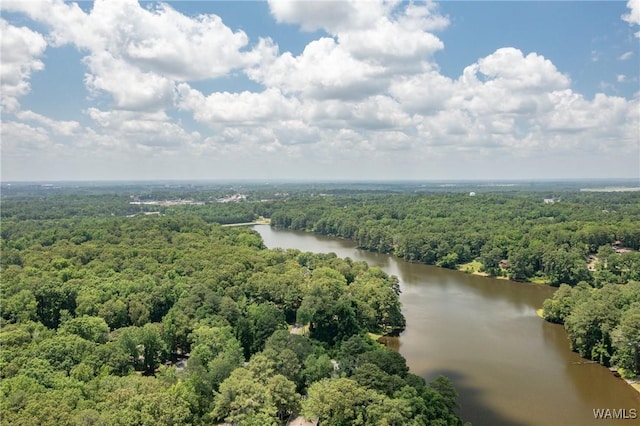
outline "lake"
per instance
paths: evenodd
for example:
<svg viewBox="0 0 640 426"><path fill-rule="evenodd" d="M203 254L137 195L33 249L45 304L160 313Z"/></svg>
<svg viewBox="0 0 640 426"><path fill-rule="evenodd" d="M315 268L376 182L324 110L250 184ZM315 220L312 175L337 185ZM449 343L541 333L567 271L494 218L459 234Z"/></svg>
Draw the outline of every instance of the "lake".
<svg viewBox="0 0 640 426"><path fill-rule="evenodd" d="M625 409L628 416L633 408L640 415L640 394L604 367L591 363L570 351L568 337L562 326L548 323L536 316L535 312L554 291L552 287L482 277L425 265L406 262L389 255L359 250L354 242L302 232L275 229L263 224L252 227L260 233L267 247L293 248L313 252L333 252L342 257L364 261L400 278L403 312L407 321L406 331L387 343L405 357L412 372L430 380L441 374L451 378L459 394L460 416L476 425L583 425L636 424L637 420L595 420L593 409Z"/></svg>

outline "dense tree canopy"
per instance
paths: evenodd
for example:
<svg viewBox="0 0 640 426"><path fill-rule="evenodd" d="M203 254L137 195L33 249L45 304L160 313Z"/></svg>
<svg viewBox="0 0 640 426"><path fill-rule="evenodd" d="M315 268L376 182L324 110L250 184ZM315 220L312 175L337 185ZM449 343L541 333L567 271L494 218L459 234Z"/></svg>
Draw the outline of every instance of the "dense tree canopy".
<svg viewBox="0 0 640 426"><path fill-rule="evenodd" d="M159 215L127 216L104 214L123 201L115 195L68 196L10 200L2 215L2 302L0 340L0 411L4 423L17 425L50 424L180 425L231 422L235 424L278 425L301 413L330 424L332 418L351 419L342 407L363 403L361 418L380 424L427 424L435 420L450 424L461 424L450 405L439 402L451 397L412 378L402 357L368 338L366 332L383 333L404 328L397 279L362 262L293 250L265 250L258 234L247 228L222 228L210 220L216 213L199 215L206 209L228 206L196 206ZM327 384L329 390L341 387L343 383L353 384L353 393L342 393L334 408L314 399L315 389ZM389 384L375 382L375 378L392 380ZM296 324L301 335L289 331ZM349 347L366 348L350 353Z"/></svg>
<svg viewBox="0 0 640 426"><path fill-rule="evenodd" d="M503 275L516 280L541 280L558 287L561 283L574 285L583 280L593 283L640 279L640 228L637 221L640 216L640 198L637 193L588 193L562 192L558 198L551 198L547 192L501 192L470 195L459 193L430 193L418 195L398 194L355 194L347 196L307 197L301 196L272 207L271 225L291 229L306 230L353 240L362 248L396 255L406 260L452 268L478 260L483 270L491 275ZM606 257L597 256L599 252L613 246L626 248ZM590 270L587 265L596 257L598 268Z"/></svg>
<svg viewBox="0 0 640 426"><path fill-rule="evenodd" d="M302 414L323 424L458 424L456 392L445 377L429 383L410 373L403 357L368 338L367 332L382 334L400 331L406 324L399 304L399 280L361 262L292 250L266 250L258 234L246 228L223 228L219 224L254 221L260 216L270 218L272 225L352 239L363 248L395 255L406 260L462 269L477 265L483 273L516 279L546 282L559 288L553 298L544 303L544 318L565 325L573 348L583 356L618 368L626 375L640 374L640 199L637 193L585 193L574 191L480 191L473 197L466 191L403 189L396 185L242 188L238 184L223 188L168 185L64 188L28 186L3 191L0 238L2 287L0 344L0 413L7 424L212 424L226 422L249 425L283 424L291 415Z"/></svg>

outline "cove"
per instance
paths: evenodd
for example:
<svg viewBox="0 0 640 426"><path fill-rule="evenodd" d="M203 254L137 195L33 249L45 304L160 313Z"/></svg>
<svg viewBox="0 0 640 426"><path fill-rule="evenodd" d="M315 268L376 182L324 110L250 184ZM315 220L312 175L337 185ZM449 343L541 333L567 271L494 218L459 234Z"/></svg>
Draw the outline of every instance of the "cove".
<svg viewBox="0 0 640 426"><path fill-rule="evenodd" d="M339 256L368 263L400 278L403 312L407 321L406 330L397 338L390 339L388 343L405 357L412 372L430 380L441 374L453 380L459 395L461 417L475 425L633 425L638 419L595 419L594 410L640 410L640 394L600 365L590 364L569 349L569 343L564 327L548 323L536 316L535 311L554 291L552 287L482 277L420 264L409 263L386 254L373 253L358 249L354 242L302 232L274 229L267 225L252 226L261 235L266 246L322 253L334 252Z"/></svg>

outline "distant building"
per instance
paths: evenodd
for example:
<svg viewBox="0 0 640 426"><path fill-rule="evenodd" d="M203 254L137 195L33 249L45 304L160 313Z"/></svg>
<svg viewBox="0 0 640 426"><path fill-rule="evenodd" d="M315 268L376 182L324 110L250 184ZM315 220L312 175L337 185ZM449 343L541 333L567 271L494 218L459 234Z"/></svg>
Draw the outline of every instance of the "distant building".
<svg viewBox="0 0 640 426"><path fill-rule="evenodd" d="M556 202L555 199L551 198L549 199L544 199L544 203L547 204L554 204Z"/></svg>
<svg viewBox="0 0 640 426"><path fill-rule="evenodd" d="M476 196L476 193L472 191L472 192L469 193L469 196Z"/></svg>

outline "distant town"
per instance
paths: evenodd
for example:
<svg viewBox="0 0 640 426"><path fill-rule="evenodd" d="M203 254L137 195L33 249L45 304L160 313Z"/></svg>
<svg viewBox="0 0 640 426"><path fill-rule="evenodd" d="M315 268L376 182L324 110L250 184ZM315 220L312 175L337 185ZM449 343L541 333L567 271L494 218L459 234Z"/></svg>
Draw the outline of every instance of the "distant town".
<svg viewBox="0 0 640 426"><path fill-rule="evenodd" d="M142 201L137 197L133 197L135 201L132 201L128 204L135 205L149 205L165 207L169 207L185 205L205 205L205 202L201 201L196 201L192 199L182 199L160 200L148 200ZM232 195L216 199L215 202L220 203L235 203L247 200L247 197L245 194L237 193Z"/></svg>

